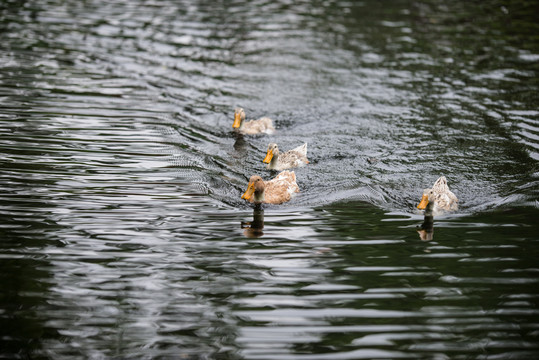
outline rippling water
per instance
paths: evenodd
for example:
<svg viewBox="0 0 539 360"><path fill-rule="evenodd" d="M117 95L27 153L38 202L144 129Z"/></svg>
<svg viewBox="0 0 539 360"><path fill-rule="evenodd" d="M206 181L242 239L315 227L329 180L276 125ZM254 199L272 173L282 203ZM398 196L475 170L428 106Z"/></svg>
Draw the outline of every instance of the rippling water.
<svg viewBox="0 0 539 360"><path fill-rule="evenodd" d="M120 1L8 1L0 4L0 274L1 358L133 358L216 359L535 358L539 356L538 178L539 142L539 59L537 5L524 1L503 5L495 1L477 3L342 1ZM301 193L289 204L254 210L240 199L251 174L274 177L261 163L270 140L285 150L307 142L311 164L296 171ZM434 219L424 218L415 208L422 191L443 174L460 200L459 212ZM239 137L232 132L233 108L243 106L249 118L272 116L278 131L274 136Z"/></svg>

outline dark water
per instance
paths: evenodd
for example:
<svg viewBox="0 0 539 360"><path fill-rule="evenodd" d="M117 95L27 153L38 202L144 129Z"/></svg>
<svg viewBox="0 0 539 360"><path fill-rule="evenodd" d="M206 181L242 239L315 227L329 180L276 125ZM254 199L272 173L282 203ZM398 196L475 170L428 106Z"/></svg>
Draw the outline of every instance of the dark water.
<svg viewBox="0 0 539 360"><path fill-rule="evenodd" d="M531 359L539 357L539 165L539 43L538 6L533 2L362 1L119 1L5 1L0 4L0 358L101 359L381 359L410 358L445 359ZM291 203L255 211L240 199L251 174L273 177L260 163L270 139L286 150L308 141L311 164L296 171L301 192ZM444 174L461 203L458 213L426 220L415 209L423 189ZM274 136L236 137L231 131L233 107L243 106L249 118L271 116L279 131Z"/></svg>

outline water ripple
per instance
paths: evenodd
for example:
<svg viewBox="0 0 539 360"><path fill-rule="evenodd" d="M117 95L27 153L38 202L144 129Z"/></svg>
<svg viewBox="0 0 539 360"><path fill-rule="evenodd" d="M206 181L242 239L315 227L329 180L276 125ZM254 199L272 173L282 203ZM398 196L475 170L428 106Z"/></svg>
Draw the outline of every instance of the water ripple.
<svg viewBox="0 0 539 360"><path fill-rule="evenodd" d="M339 1L238 1L223 3L196 1L137 1L114 3L48 0L20 2L10 1L0 5L0 154L0 225L3 299L0 303L3 344L0 357L95 358L365 359L382 358L534 358L539 353L537 321L537 199L539 132L536 107L538 50L529 33L537 28L528 7L433 2L398 4ZM284 149L308 142L310 165L296 170L301 193L288 204L255 210L240 198L250 175L275 176L261 163L270 140ZM443 174L461 201L459 212L429 222L415 209L422 190ZM271 116L278 130L274 136L241 137L232 132L233 108L243 106L249 117ZM430 238L419 235L428 229Z"/></svg>

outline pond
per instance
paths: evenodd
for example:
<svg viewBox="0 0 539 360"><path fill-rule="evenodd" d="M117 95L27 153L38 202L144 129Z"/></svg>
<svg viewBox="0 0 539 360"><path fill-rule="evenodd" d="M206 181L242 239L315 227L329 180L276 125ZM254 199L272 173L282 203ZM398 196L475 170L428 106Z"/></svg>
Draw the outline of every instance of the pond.
<svg viewBox="0 0 539 360"><path fill-rule="evenodd" d="M527 359L539 357L539 107L539 27L533 2L515 2L369 1L135 1L13 0L0 4L0 281L1 357L27 359L450 359ZM310 164L295 170L300 192L289 203L256 208L240 198L253 174L269 179L277 175L261 162L271 141L285 151L307 142ZM424 190L443 174L459 200L458 212L426 218L416 207ZM244 107L248 119L270 116L277 130L273 135L241 136L232 131L234 107Z"/></svg>

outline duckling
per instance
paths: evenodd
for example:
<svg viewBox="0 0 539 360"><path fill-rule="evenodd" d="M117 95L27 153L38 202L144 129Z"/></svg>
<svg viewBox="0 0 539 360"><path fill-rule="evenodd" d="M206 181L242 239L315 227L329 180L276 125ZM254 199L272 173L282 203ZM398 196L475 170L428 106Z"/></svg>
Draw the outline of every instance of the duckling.
<svg viewBox="0 0 539 360"><path fill-rule="evenodd" d="M233 124L233 128L243 134L250 135L261 134L263 133L268 134L272 134L275 132L275 128L273 126L272 119L267 117L263 117L257 120L251 120L245 123L245 112L243 108L239 107L235 109L234 121Z"/></svg>
<svg viewBox="0 0 539 360"><path fill-rule="evenodd" d="M247 190L245 192L241 198L257 204L265 203L274 204L281 204L290 200L295 193L299 192L299 187L296 182L296 177L294 171L283 171L270 181L265 181L259 176L253 175L250 179Z"/></svg>
<svg viewBox="0 0 539 360"><path fill-rule="evenodd" d="M421 210L425 210L425 213L431 213L435 216L447 211L453 211L458 209L458 199L449 189L445 176L441 176L434 184L432 188L424 190L421 201L418 205L417 208Z"/></svg>
<svg viewBox="0 0 539 360"><path fill-rule="evenodd" d="M306 153L307 153L307 143L281 154L279 152L278 146L274 143L270 143L268 147L267 154L263 161L264 163L268 163L267 169L276 170L282 170L290 168L302 166L309 163Z"/></svg>

